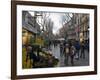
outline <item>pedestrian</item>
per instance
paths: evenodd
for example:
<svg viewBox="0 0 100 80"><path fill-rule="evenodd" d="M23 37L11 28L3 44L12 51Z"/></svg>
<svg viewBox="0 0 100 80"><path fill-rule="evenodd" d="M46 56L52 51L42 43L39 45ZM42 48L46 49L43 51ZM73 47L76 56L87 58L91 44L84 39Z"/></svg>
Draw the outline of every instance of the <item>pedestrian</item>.
<svg viewBox="0 0 100 80"><path fill-rule="evenodd" d="M81 53L80 58L86 59L85 58L85 50L84 52L85 48L84 41L82 41L81 46Z"/></svg>
<svg viewBox="0 0 100 80"><path fill-rule="evenodd" d="M60 45L60 55L62 58L63 54L64 47L62 42Z"/></svg>
<svg viewBox="0 0 100 80"><path fill-rule="evenodd" d="M79 55L80 49L80 45L79 41L76 41L75 44L76 52L75 57L78 61L79 59Z"/></svg>
<svg viewBox="0 0 100 80"><path fill-rule="evenodd" d="M89 40L87 40L87 50L89 54Z"/></svg>
<svg viewBox="0 0 100 80"><path fill-rule="evenodd" d="M85 48L88 53L89 53L89 40L87 40L85 44Z"/></svg>
<svg viewBox="0 0 100 80"><path fill-rule="evenodd" d="M70 40L68 44L66 44L65 49L65 54L64 52L65 56L65 60L64 61L65 65L68 65L69 61L73 67L74 63L74 59L75 51L75 47L73 46L71 41ZM70 57L70 62L69 60Z"/></svg>
<svg viewBox="0 0 100 80"><path fill-rule="evenodd" d="M71 61L71 65L74 66L74 58L76 50L74 46L72 44L70 51L70 55Z"/></svg>
<svg viewBox="0 0 100 80"><path fill-rule="evenodd" d="M70 56L69 53L69 44L66 44L65 49L64 57L65 55L64 64L67 65L68 65L69 57Z"/></svg>

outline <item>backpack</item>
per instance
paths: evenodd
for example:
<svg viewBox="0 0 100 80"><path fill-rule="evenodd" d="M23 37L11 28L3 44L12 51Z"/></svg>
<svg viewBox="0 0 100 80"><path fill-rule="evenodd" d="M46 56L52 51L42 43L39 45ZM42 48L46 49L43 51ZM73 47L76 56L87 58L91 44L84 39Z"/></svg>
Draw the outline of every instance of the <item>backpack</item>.
<svg viewBox="0 0 100 80"><path fill-rule="evenodd" d="M75 54L75 47L73 45L71 48L71 53L70 51L71 55L73 55Z"/></svg>

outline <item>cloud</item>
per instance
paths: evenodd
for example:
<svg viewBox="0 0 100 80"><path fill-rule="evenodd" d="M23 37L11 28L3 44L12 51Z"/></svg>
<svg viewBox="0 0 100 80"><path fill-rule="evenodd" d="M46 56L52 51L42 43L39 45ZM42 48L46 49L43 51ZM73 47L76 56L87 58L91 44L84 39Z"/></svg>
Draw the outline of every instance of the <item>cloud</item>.
<svg viewBox="0 0 100 80"><path fill-rule="evenodd" d="M61 18L62 14L60 13L50 13L50 17L49 17L53 22L54 23L53 28L53 32L54 34L58 33L58 30L62 27L62 23L61 20L62 22Z"/></svg>

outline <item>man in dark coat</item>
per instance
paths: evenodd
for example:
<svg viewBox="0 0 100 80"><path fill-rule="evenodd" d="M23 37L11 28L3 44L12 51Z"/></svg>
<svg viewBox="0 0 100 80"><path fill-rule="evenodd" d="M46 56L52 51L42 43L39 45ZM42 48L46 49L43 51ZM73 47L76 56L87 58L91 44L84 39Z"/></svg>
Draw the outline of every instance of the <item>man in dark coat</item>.
<svg viewBox="0 0 100 80"><path fill-rule="evenodd" d="M79 57L80 45L79 41L77 41L75 42L76 54L77 58L75 59L79 60Z"/></svg>

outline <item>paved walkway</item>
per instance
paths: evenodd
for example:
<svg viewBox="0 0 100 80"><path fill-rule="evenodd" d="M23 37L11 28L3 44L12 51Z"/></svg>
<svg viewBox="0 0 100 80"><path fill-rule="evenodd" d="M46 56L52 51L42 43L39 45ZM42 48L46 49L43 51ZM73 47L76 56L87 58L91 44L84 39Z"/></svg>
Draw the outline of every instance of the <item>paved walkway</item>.
<svg viewBox="0 0 100 80"><path fill-rule="evenodd" d="M59 59L58 68L59 66L62 67L66 66L64 63L65 56L63 55L62 57L60 54L60 45L58 43L58 45L54 47L55 46L51 45L51 50L52 48L53 55ZM74 58L74 66L88 66L89 64L89 54L86 50L85 52L85 59L81 58L78 60ZM72 66L70 62L70 58L69 57L68 66ZM80 52L79 55L81 54Z"/></svg>
<svg viewBox="0 0 100 80"><path fill-rule="evenodd" d="M89 64L89 54L86 50L85 52L85 59L81 58L78 60L74 58L74 66L88 66ZM65 66L64 61L65 57L63 55L60 59L59 65L57 66L64 67ZM72 66L70 62L70 58L69 57L68 66Z"/></svg>

